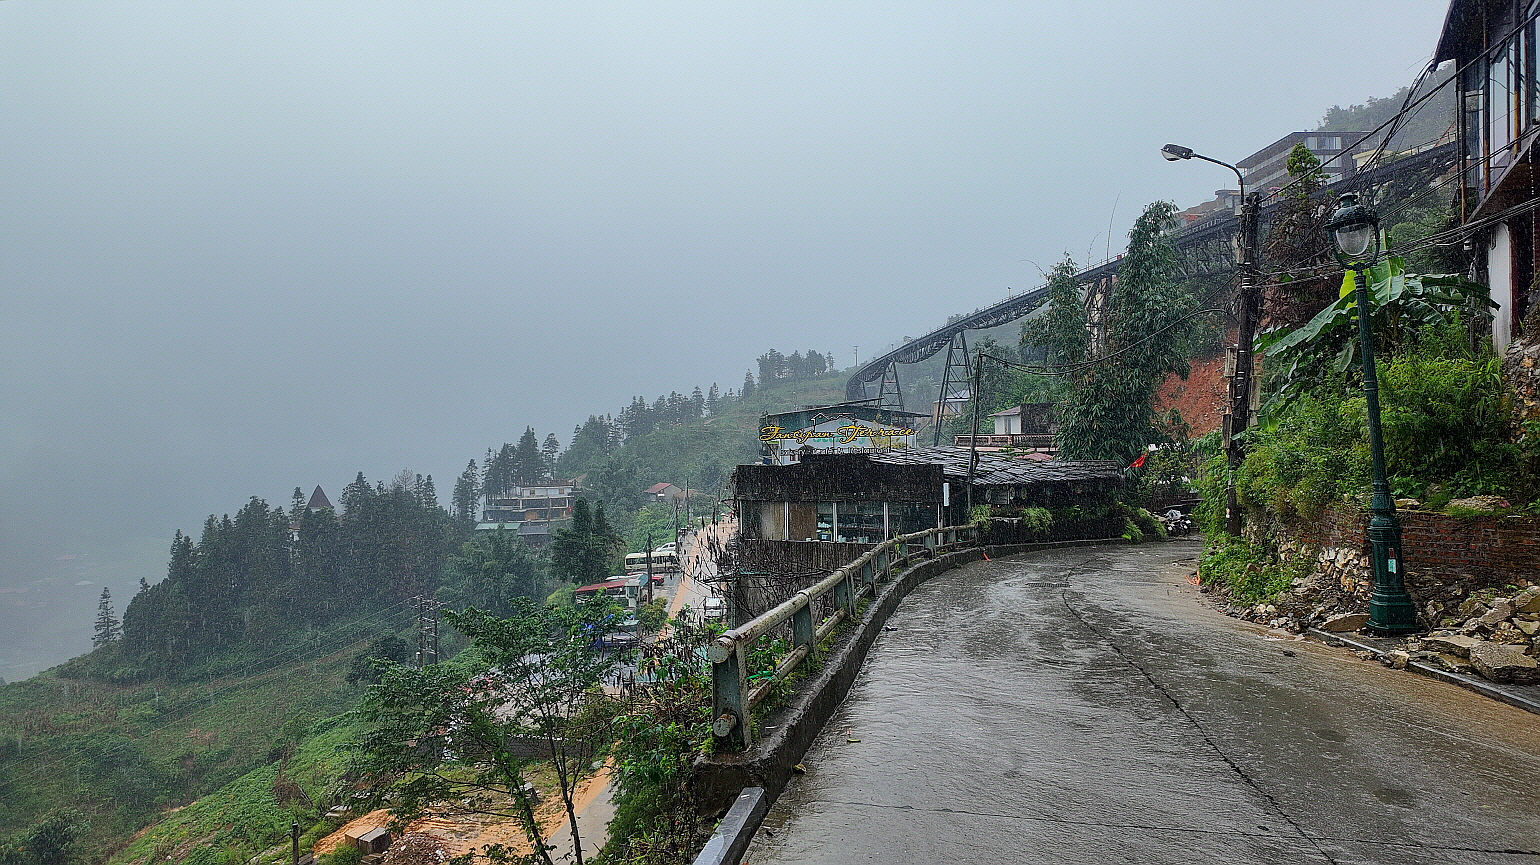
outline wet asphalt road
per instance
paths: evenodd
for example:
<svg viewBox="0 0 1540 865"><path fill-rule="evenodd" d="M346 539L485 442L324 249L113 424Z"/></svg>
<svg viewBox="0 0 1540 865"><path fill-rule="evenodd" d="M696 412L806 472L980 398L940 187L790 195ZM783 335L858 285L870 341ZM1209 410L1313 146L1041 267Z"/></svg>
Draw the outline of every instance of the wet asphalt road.
<svg viewBox="0 0 1540 865"><path fill-rule="evenodd" d="M855 687L803 762L808 771L785 791L753 843L747 863L960 862L1089 863L1540 863L1540 717L1434 681L1225 617L1205 604L1185 579L1200 544L1178 541L1134 547L1073 548L966 566L933 579L905 600L877 642Z"/></svg>

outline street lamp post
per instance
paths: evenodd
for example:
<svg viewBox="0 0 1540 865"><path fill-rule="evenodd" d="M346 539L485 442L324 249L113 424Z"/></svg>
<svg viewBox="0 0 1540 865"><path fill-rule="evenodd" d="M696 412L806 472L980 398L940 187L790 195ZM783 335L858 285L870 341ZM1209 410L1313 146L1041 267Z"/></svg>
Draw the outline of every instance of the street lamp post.
<svg viewBox="0 0 1540 865"><path fill-rule="evenodd" d="M1226 493L1225 531L1238 537L1243 527L1237 499L1235 477L1244 455L1236 439L1249 425L1251 395L1254 370L1253 337L1257 314L1256 287L1259 198L1257 192L1247 195L1243 173L1235 166L1197 153L1190 148L1168 143L1161 150L1161 154L1168 162L1195 158L1228 168L1236 174L1242 200L1240 219L1240 281L1237 306L1237 342L1235 346L1235 366L1229 389L1230 406L1222 435L1228 466Z"/></svg>
<svg viewBox="0 0 1540 865"><path fill-rule="evenodd" d="M1364 272L1373 266L1381 251L1378 214L1369 206L1358 204L1356 194L1346 192L1325 227L1331 234L1338 260L1354 280L1367 417L1367 428L1372 461L1371 519L1367 531L1373 579L1368 629L1385 634L1402 634L1420 631L1415 605L1405 587L1403 560L1401 554L1401 530L1387 480L1381 431L1376 368L1373 353L1371 322L1373 309Z"/></svg>

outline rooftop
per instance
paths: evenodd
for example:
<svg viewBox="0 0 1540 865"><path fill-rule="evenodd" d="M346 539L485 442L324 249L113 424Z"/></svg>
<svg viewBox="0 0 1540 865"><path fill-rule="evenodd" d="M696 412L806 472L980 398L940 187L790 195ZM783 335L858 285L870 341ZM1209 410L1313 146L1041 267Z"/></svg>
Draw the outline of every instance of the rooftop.
<svg viewBox="0 0 1540 865"><path fill-rule="evenodd" d="M1121 479L1122 464L1114 460L1056 460L1044 461L996 452L978 451L978 469L974 475L974 483L979 486L1010 485L1033 483ZM874 462L901 465L939 464L947 478L966 479L971 451L967 447L941 446L882 451L867 455Z"/></svg>

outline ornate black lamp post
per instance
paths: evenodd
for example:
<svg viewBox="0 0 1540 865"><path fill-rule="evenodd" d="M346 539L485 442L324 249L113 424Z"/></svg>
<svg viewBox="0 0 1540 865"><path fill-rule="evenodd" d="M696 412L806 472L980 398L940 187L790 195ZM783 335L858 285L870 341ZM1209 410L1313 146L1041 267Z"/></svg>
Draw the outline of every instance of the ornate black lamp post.
<svg viewBox="0 0 1540 865"><path fill-rule="evenodd" d="M1370 510L1372 516L1367 530L1373 578L1368 629L1385 634L1404 634L1421 630L1413 601L1405 588L1403 563L1401 555L1401 532L1387 480L1381 431L1376 368L1374 360L1371 327L1373 309L1364 272L1375 264L1381 251L1378 215L1370 206L1359 204L1354 193L1344 193L1336 210L1326 224L1326 229L1331 232L1337 259L1354 278L1367 415L1367 423L1373 470Z"/></svg>

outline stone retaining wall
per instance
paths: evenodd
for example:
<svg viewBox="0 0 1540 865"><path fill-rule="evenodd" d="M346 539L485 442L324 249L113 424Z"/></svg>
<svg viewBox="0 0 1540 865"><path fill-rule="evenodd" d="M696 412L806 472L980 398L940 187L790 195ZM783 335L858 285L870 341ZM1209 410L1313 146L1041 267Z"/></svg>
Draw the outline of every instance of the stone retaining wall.
<svg viewBox="0 0 1540 865"><path fill-rule="evenodd" d="M1448 606L1484 588L1523 587L1540 580L1540 517L1490 515L1462 517L1432 512L1410 510L1397 512L1403 531L1402 550L1408 590L1425 616L1429 603ZM1272 524L1261 531L1249 526L1248 533L1265 534L1284 558L1311 557L1316 564L1315 583L1324 596L1336 596L1337 607L1366 609L1371 587L1365 531L1370 516L1366 512L1332 510L1315 523Z"/></svg>

